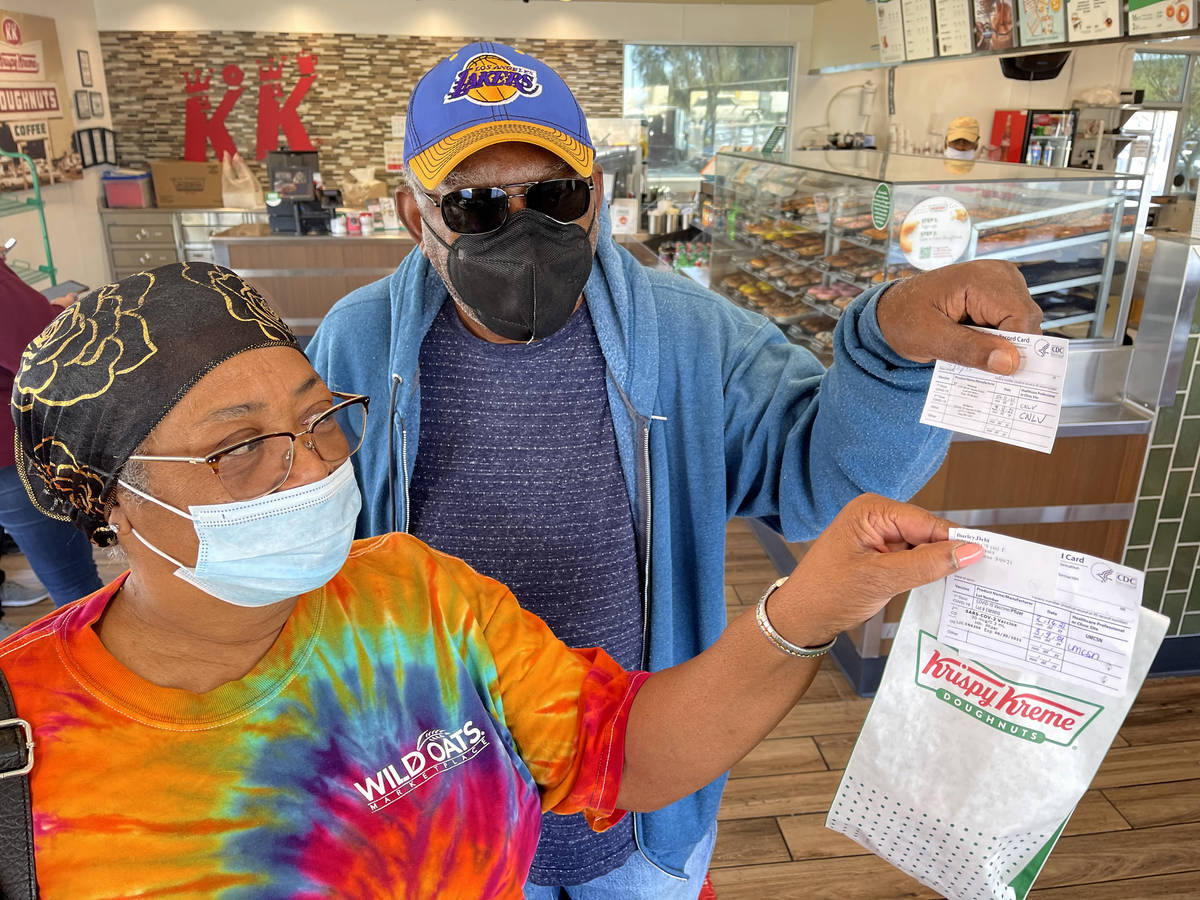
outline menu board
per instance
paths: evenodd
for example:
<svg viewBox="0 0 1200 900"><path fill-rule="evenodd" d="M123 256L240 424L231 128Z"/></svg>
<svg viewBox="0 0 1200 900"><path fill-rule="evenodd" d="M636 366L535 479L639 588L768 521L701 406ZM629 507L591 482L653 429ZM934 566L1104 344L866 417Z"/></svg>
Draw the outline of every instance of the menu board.
<svg viewBox="0 0 1200 900"><path fill-rule="evenodd" d="M1121 33L1120 0L1067 0L1068 41L1083 41L1119 37Z"/></svg>
<svg viewBox="0 0 1200 900"><path fill-rule="evenodd" d="M1016 18L1013 0L974 0L975 38L975 49L982 51L1008 50L1017 46Z"/></svg>
<svg viewBox="0 0 1200 900"><path fill-rule="evenodd" d="M1022 46L1030 46L1054 43L1062 43L1066 41L1065 23L1065 11L1063 7L1063 0L1021 0L1020 11L1020 41Z"/></svg>
<svg viewBox="0 0 1200 900"><path fill-rule="evenodd" d="M933 10L931 0L901 0L903 15L903 28L906 56L907 60L917 60L930 58L935 55Z"/></svg>
<svg viewBox="0 0 1200 900"><path fill-rule="evenodd" d="M934 0L936 14L938 55L943 56L963 55L972 52L973 47L970 4L969 0Z"/></svg>
<svg viewBox="0 0 1200 900"><path fill-rule="evenodd" d="M905 59L903 19L901 0L875 0L880 56L881 62L899 62Z"/></svg>
<svg viewBox="0 0 1200 900"><path fill-rule="evenodd" d="M1133 35L1146 34L1189 29L1195 21L1195 8L1193 0L1182 2L1178 0L1129 0L1129 33Z"/></svg>

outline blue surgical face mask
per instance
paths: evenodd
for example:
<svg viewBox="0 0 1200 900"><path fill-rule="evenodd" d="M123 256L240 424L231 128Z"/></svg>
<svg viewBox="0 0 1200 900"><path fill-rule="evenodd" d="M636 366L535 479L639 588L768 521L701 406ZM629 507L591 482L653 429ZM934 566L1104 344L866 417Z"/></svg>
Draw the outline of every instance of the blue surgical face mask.
<svg viewBox="0 0 1200 900"><path fill-rule="evenodd" d="M154 546L134 530L132 535L154 552L176 565L175 576L215 597L240 607L261 607L280 602L324 585L341 569L348 556L361 501L349 459L330 475L313 483L251 500L221 504L190 506L187 513L122 482L129 491L192 521L200 543L195 567L187 567Z"/></svg>

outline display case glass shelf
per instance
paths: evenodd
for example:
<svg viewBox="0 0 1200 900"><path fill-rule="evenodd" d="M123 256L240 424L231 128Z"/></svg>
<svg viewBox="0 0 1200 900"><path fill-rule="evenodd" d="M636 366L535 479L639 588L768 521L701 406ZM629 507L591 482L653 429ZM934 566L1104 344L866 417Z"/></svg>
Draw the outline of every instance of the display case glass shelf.
<svg viewBox="0 0 1200 900"><path fill-rule="evenodd" d="M1140 178L1110 173L986 162L974 162L851 150L847 151L797 151L783 158L723 152L717 158L712 225L712 286L737 304L762 311L785 329L789 337L826 356L832 345L832 328L843 309L866 287L970 259L1005 259L1018 266L1044 316L1044 329L1072 338L1112 341L1125 322L1123 289L1134 237L1144 225L1144 211L1139 214Z"/></svg>

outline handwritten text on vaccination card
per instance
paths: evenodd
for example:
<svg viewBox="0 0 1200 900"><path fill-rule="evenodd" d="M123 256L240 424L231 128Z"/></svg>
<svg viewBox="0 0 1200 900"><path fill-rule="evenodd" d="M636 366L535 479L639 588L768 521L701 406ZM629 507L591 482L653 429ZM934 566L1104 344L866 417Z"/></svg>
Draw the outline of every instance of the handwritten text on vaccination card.
<svg viewBox="0 0 1200 900"><path fill-rule="evenodd" d="M957 648L962 654L985 661L989 660L1114 695L1125 693L1142 594L1142 573L1086 554L1066 551L994 533L951 528L950 539L976 542L985 548L985 559L947 578L938 639Z"/></svg>
<svg viewBox="0 0 1200 900"><path fill-rule="evenodd" d="M1020 353L1020 364L1016 374L1005 376L938 360L935 366L930 387L920 421L925 424L1048 453L1052 449L1058 427L1068 354L1066 339L1049 336L978 329L1007 339Z"/></svg>

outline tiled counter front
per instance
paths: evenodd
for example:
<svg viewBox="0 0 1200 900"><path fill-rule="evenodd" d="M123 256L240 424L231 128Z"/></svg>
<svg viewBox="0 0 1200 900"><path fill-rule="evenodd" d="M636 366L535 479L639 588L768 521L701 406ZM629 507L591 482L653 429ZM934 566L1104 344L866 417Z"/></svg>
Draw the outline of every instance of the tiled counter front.
<svg viewBox="0 0 1200 900"><path fill-rule="evenodd" d="M1197 573L1197 562L1200 551L1200 423L1200 306L1192 321L1182 373L1173 406L1160 408L1151 440L1124 559L1125 564L1147 570L1144 604L1170 617L1171 625L1167 635L1200 635L1200 577Z"/></svg>

